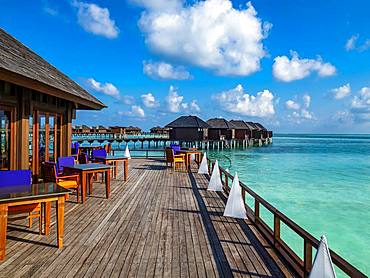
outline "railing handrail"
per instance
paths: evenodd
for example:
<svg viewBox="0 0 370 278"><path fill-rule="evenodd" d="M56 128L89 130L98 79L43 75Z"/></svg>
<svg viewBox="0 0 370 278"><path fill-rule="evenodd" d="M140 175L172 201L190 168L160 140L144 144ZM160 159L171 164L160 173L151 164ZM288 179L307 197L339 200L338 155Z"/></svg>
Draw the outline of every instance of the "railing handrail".
<svg viewBox="0 0 370 278"><path fill-rule="evenodd" d="M296 263L296 265L292 265L294 269L303 271L303 276L307 277L312 266L312 247L317 249L320 241L311 234L288 217L284 213L280 211L242 182L239 183L243 190L255 199L255 209L253 212L254 219L251 220L256 224L257 228L263 229L264 234L269 233L269 239L275 247L281 247L283 250L276 248L283 257L289 256L288 260ZM296 253L280 236L280 220L304 240L304 259L302 260ZM330 249L330 254L334 264L345 273L351 277L368 277L336 253ZM259 211L259 204L261 204L274 215L274 228L272 229L260 218ZM221 180L223 175L231 180L235 179L232 175L220 166L218 167L221 174ZM226 194L228 194L229 187L225 188L228 186L228 181L222 180ZM211 171L215 163L208 159L208 166ZM246 202L244 197L244 204L252 211ZM243 191L243 195L245 198L245 194ZM258 211L256 215L256 207Z"/></svg>

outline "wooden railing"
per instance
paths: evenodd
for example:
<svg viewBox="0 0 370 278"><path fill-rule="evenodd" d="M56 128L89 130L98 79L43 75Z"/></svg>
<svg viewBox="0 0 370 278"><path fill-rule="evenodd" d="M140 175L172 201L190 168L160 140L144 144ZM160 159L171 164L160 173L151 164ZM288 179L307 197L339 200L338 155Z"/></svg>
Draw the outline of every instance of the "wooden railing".
<svg viewBox="0 0 370 278"><path fill-rule="evenodd" d="M276 250L295 271L299 275L302 277L308 277L312 267L313 248L317 249L320 241L297 224L261 197L246 185L244 183L240 182L245 205L247 210L248 216L258 229L270 243L274 246ZM303 259L281 238L281 223L283 223L288 227L303 240ZM330 249L330 253L333 263L346 274L351 277L357 277L361 278L367 276L353 266L333 251ZM231 184L234 177L223 168L219 167L222 182L224 186L224 190L227 194L229 193ZM260 210L261 206L268 210L273 216L273 228L270 228L261 217ZM248 204L248 198L252 197L254 200L254 209L250 208ZM210 173L213 169L214 163L208 160L208 165Z"/></svg>

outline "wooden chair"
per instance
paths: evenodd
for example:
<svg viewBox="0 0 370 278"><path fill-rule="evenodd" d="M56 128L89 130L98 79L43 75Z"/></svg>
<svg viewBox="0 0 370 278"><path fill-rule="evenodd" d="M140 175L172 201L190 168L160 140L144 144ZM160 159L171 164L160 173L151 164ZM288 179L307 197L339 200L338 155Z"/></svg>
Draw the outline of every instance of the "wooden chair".
<svg viewBox="0 0 370 278"><path fill-rule="evenodd" d="M176 166L181 165L185 170L185 154L181 154L175 155L173 149L171 148L166 148L165 153L166 151L166 165L168 168L168 163L175 171L176 167Z"/></svg>
<svg viewBox="0 0 370 278"><path fill-rule="evenodd" d="M53 162L44 162L43 167L44 167L43 171L44 175L43 180L44 178L44 182L54 182L58 184L60 186L66 189L72 189L76 190L77 194L77 204L79 201L80 190L79 187L79 175L64 175L58 174L56 166L57 165ZM68 200L68 193L66 196L66 200Z"/></svg>
<svg viewBox="0 0 370 278"><path fill-rule="evenodd" d="M0 171L0 187L4 187L8 188L11 193L14 189L16 191L19 186L30 186L32 182L31 181L31 170L12 170L10 171ZM39 233L42 234L42 221L41 208L41 204L26 204L28 205L23 205L9 206L8 210L8 214L11 215L22 214L27 213L28 215L27 217L29 221L29 228L33 228L32 227L33 218L39 218ZM13 219L18 219L22 217L18 217Z"/></svg>

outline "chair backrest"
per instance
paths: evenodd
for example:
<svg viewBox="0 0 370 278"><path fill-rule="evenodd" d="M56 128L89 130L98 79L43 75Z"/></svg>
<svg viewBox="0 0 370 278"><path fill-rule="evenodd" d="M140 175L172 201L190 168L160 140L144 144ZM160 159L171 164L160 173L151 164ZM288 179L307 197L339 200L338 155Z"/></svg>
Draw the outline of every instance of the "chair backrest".
<svg viewBox="0 0 370 278"><path fill-rule="evenodd" d="M75 158L73 156L70 156L66 157L59 157L57 161L57 168L59 173L62 172L63 172L64 166L74 166L75 162Z"/></svg>
<svg viewBox="0 0 370 278"><path fill-rule="evenodd" d="M56 163L52 162L44 162L43 165L43 178L44 182L56 182L57 174L56 167Z"/></svg>
<svg viewBox="0 0 370 278"><path fill-rule="evenodd" d="M96 157L106 157L107 155L107 151L104 149L96 149L98 150L93 150L92 153L93 158Z"/></svg>
<svg viewBox="0 0 370 278"><path fill-rule="evenodd" d="M171 144L170 147L171 148L173 149L175 155L176 154L181 150L181 146L179 145Z"/></svg>
<svg viewBox="0 0 370 278"><path fill-rule="evenodd" d="M173 161L174 159L174 152L172 148L167 148L165 149L166 155L166 160L169 161Z"/></svg>
<svg viewBox="0 0 370 278"><path fill-rule="evenodd" d="M104 145L104 149L106 150L107 154L110 154L111 152L112 147L111 143L107 143L109 144Z"/></svg>
<svg viewBox="0 0 370 278"><path fill-rule="evenodd" d="M8 170L6 171L0 171L0 186L7 186L26 185L31 185L32 183L31 175L31 170Z"/></svg>
<svg viewBox="0 0 370 278"><path fill-rule="evenodd" d="M88 157L86 153L81 152L78 156L78 160L79 164L87 164L88 162Z"/></svg>
<svg viewBox="0 0 370 278"><path fill-rule="evenodd" d="M72 144L72 154L76 155L77 154L78 154L80 144L78 143L80 142L76 142Z"/></svg>

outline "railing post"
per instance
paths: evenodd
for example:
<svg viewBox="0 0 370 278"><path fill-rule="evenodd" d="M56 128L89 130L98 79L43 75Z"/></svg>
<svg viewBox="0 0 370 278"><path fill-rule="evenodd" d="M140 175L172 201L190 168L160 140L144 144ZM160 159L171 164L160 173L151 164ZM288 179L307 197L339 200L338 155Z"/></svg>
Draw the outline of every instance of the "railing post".
<svg viewBox="0 0 370 278"><path fill-rule="evenodd" d="M255 208L254 212L255 216L255 222L259 221L260 217L260 205L259 201L255 199Z"/></svg>
<svg viewBox="0 0 370 278"><path fill-rule="evenodd" d="M278 214L274 214L274 245L276 248L278 244L280 239L280 218L276 215Z"/></svg>
<svg viewBox="0 0 370 278"><path fill-rule="evenodd" d="M246 205L246 192L244 188L242 186L242 196L244 205Z"/></svg>
<svg viewBox="0 0 370 278"><path fill-rule="evenodd" d="M305 239L304 242L304 277L308 277L309 274L311 270L312 266L312 245L309 241Z"/></svg>

